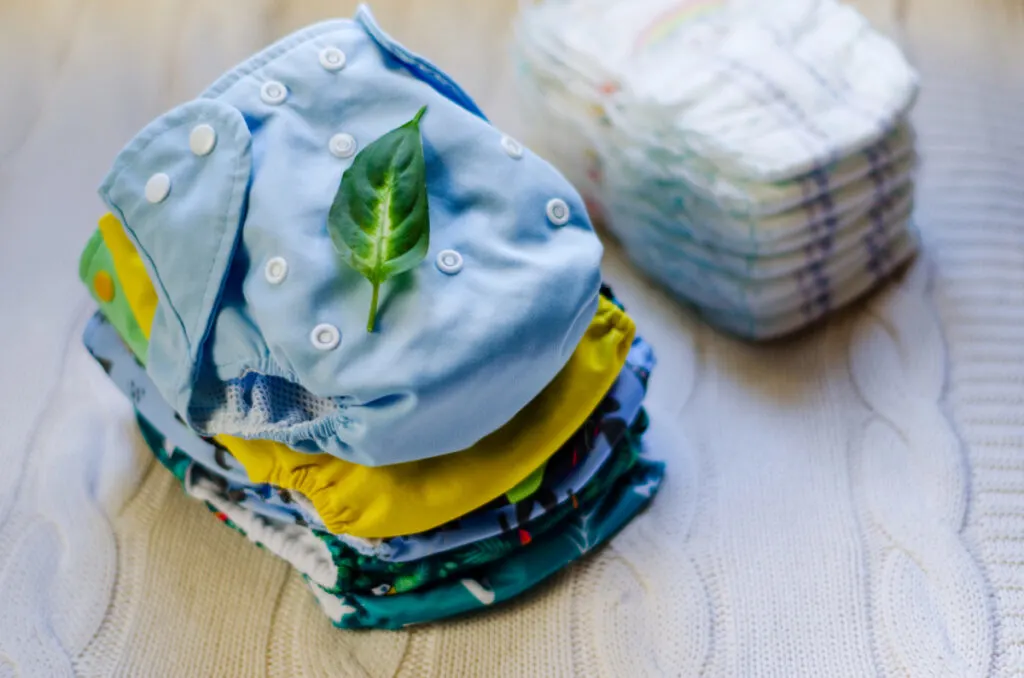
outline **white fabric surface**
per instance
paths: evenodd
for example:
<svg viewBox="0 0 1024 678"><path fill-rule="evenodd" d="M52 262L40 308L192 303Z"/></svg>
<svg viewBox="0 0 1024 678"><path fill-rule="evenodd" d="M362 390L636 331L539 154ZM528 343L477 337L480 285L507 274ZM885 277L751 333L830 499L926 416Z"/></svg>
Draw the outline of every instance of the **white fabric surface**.
<svg viewBox="0 0 1024 678"><path fill-rule="evenodd" d="M869 16L907 39L924 81L916 118L923 158L917 213L925 254L901 282L818 329L784 343L756 347L729 340L690 317L630 270L616 250L606 256L605 271L661 358L651 383L651 450L670 461L667 483L651 510L605 549L517 605L468 619L396 633L346 633L333 630L290 568L223 527L147 457L125 403L80 346L79 333L91 308L75 277L77 255L102 208L93 191L110 160L133 131L260 45L312 20L350 11L355 3L321 3L17 0L0 4L0 312L5 321L0 343L0 675L664 676L1014 676L1024 672L1024 140L1024 13L1016 2L931 0L861 2ZM449 69L510 134L528 139L513 110L504 44L512 2L394 0L373 5L380 20L397 36Z"/></svg>

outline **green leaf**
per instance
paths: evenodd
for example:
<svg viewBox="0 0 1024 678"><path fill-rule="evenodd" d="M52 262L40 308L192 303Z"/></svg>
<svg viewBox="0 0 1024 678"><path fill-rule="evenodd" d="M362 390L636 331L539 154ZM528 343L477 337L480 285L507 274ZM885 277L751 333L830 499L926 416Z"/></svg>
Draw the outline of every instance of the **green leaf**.
<svg viewBox="0 0 1024 678"><path fill-rule="evenodd" d="M425 258L429 245L429 220L425 163L419 126L419 122L426 110L424 105L408 123L389 132L361 150L343 176L328 216L328 231L335 249L344 261L366 278L374 286L367 328L370 333L374 330L380 285L391 277L414 268Z"/></svg>

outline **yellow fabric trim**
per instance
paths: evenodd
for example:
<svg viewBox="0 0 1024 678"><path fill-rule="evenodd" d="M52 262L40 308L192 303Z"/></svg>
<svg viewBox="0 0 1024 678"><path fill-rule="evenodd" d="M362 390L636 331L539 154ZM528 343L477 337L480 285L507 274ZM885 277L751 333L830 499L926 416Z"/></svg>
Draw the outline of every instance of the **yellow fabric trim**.
<svg viewBox="0 0 1024 678"><path fill-rule="evenodd" d="M128 304L145 337L149 338L157 303L156 291L145 270L142 260L118 219L108 212L99 221L99 229L112 258L116 275L124 290Z"/></svg>
<svg viewBox="0 0 1024 678"><path fill-rule="evenodd" d="M427 531L459 517L504 494L524 480L559 449L583 423L607 393L624 364L635 333L633 321L616 306L602 297L594 319L565 367L545 389L507 424L465 451L428 459L384 467L363 467L327 454L303 454L275 441L243 439L222 435L215 438L245 467L251 480L301 492L312 502L329 531L367 538L382 538ZM136 251L117 223L121 238L115 237L116 246L110 248L120 282L128 297L149 305L135 311L148 338L156 302L155 292Z"/></svg>

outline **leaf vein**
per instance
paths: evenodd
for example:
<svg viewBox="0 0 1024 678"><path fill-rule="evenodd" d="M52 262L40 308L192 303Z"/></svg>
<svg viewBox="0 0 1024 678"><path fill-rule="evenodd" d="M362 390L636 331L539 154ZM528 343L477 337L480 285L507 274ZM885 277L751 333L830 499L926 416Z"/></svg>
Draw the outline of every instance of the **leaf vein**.
<svg viewBox="0 0 1024 678"><path fill-rule="evenodd" d="M380 227L376 229L374 244L374 269L382 278L386 278L382 273L386 262L386 245L390 237L392 224L391 219L391 205L394 187L394 171L388 171L385 177L382 188L382 196L378 204L378 210L377 219Z"/></svg>

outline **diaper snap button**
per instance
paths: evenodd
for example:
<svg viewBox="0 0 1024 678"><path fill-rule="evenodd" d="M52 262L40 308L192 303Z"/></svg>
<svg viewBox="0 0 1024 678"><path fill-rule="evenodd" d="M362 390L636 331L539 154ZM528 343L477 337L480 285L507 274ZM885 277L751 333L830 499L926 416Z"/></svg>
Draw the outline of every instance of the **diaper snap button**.
<svg viewBox="0 0 1024 678"><path fill-rule="evenodd" d="M463 266L463 258L456 250L446 249L439 253L436 260L436 266L443 272L449 275L453 275L459 272Z"/></svg>
<svg viewBox="0 0 1024 678"><path fill-rule="evenodd" d="M501 144L508 156L514 159L518 159L522 158L524 150L521 144L514 139L506 135L502 137Z"/></svg>
<svg viewBox="0 0 1024 678"><path fill-rule="evenodd" d="M156 173L150 177L145 186L144 193L148 202L155 204L163 201L168 196L171 185L170 177L164 173Z"/></svg>
<svg viewBox="0 0 1024 678"><path fill-rule="evenodd" d="M559 198L554 198L547 203L546 212L548 220L555 226L561 226L567 223L570 218L570 210L566 202Z"/></svg>
<svg viewBox="0 0 1024 678"><path fill-rule="evenodd" d="M337 347L340 341L340 331L333 325L324 323L316 326L311 333L310 337L312 345L319 350L331 350Z"/></svg>
<svg viewBox="0 0 1024 678"><path fill-rule="evenodd" d="M207 156L213 149L216 142L216 132L209 124L200 124L193 128L190 134L189 141L190 150L197 156Z"/></svg>
<svg viewBox="0 0 1024 678"><path fill-rule="evenodd" d="M287 97L287 89L282 83L275 81L268 81L261 86L261 99L264 103L272 105L277 105L283 102Z"/></svg>
<svg viewBox="0 0 1024 678"><path fill-rule="evenodd" d="M330 47L322 50L319 54L319 61L323 68L329 71L336 71L341 69L345 66L346 58L345 53L335 47Z"/></svg>
<svg viewBox="0 0 1024 678"><path fill-rule="evenodd" d="M286 277L288 269L287 261L282 257L273 257L265 264L265 277L268 282L275 285L280 284Z"/></svg>
<svg viewBox="0 0 1024 678"><path fill-rule="evenodd" d="M332 154L339 158L343 159L352 157L355 153L357 148L357 143L355 139L352 135L345 133L340 133L332 136L329 142L329 149Z"/></svg>

